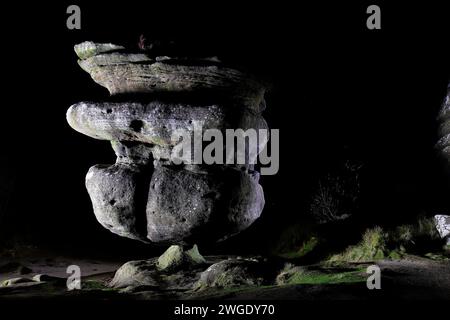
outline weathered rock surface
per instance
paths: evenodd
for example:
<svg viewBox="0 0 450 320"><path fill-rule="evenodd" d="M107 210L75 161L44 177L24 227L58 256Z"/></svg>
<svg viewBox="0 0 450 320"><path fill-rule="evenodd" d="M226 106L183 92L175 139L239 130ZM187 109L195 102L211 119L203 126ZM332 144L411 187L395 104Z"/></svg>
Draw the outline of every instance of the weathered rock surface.
<svg viewBox="0 0 450 320"><path fill-rule="evenodd" d="M209 265L213 263L211 261L207 262L205 258L200 254L195 244L190 250L185 250L180 246L175 245L168 248L160 257L147 260L133 261L128 262L116 271L115 275L109 285L115 288L126 289L127 292L146 290L149 288L157 288L160 290L174 289L179 290L188 290L192 289L194 283L200 278L200 273Z"/></svg>
<svg viewBox="0 0 450 320"><path fill-rule="evenodd" d="M24 283L35 282L31 279L20 277L16 277L18 278L14 278L8 279L2 282L1 285L2 286L6 287L15 285Z"/></svg>
<svg viewBox="0 0 450 320"><path fill-rule="evenodd" d="M440 137L441 137L436 146L442 155L447 161L448 167L450 170L450 85L449 83L448 91L438 118L440 125L439 129L439 133Z"/></svg>
<svg viewBox="0 0 450 320"><path fill-rule="evenodd" d="M264 262L259 259L245 258L232 258L227 260L221 261L212 265L201 274L199 280L194 285L194 290L199 291L211 288L233 288L243 286L259 286L264 284L273 283L274 272L271 268L266 266Z"/></svg>
<svg viewBox="0 0 450 320"><path fill-rule="evenodd" d="M123 46L85 42L75 46L80 66L91 75L94 81L107 88L111 94L127 94L125 98L134 100L115 102L80 102L70 107L67 113L67 121L73 129L95 139L109 140L117 157L115 165L93 165L86 177L86 187L90 196L96 218L105 228L118 235L146 242L155 242L171 244L189 244L222 240L247 228L260 216L264 206L264 195L259 182L259 173L253 170L257 157L267 144L268 136L256 136L260 128L266 134L268 127L261 114L265 107L265 85L251 76L226 66L216 59L202 59L163 57L154 56L149 51L129 52ZM172 254L184 261L188 253L175 248ZM159 268L171 268L178 263L172 262L165 266L162 262L158 264ZM212 137L203 137L207 129L213 130ZM216 145L209 144L217 139L224 139ZM207 161L202 157L204 150L209 157ZM230 141L233 148L227 148Z"/></svg>
<svg viewBox="0 0 450 320"><path fill-rule="evenodd" d="M123 156L131 153L129 157L149 159L147 151L152 151L155 159L170 159L173 146L181 142L180 134L186 135L194 139L194 134L204 133L208 129L220 130L225 138L225 129L239 128L244 131L236 131L235 135L241 139L245 139L245 130L250 129L269 129L262 116L252 114L245 110L235 110L224 105L195 106L183 104L174 104L155 101L146 104L133 102L113 103L99 103L81 102L70 107L67 113L67 120L73 129L93 138L98 139L123 142L129 149L131 145L124 142L137 142L145 144L145 147L139 147L134 143L132 152L122 151L113 144L116 154ZM251 144L246 152L246 163L254 163L258 154L262 151L267 143L268 137L260 139L256 145ZM194 153L192 146L191 155L191 161Z"/></svg>
<svg viewBox="0 0 450 320"><path fill-rule="evenodd" d="M86 59L93 56L103 53L118 51L126 49L122 46L116 45L109 43L96 43L89 41L85 41L87 42L84 42L74 46L74 49L77 55L80 59Z"/></svg>
<svg viewBox="0 0 450 320"><path fill-rule="evenodd" d="M190 250L184 250L182 246L176 245L172 245L158 258L156 266L160 270L174 270L178 268L183 267L187 268L201 264L204 264L206 261L199 253L197 245L194 245Z"/></svg>
<svg viewBox="0 0 450 320"><path fill-rule="evenodd" d="M194 243L212 240L217 240L236 233L246 228L259 217L264 206L264 197L262 189L258 183L259 175L255 172L251 174L230 168L224 170L212 171L207 174L172 168L164 166L157 166L152 176L147 206L148 236L150 240L156 242L183 243L187 241Z"/></svg>
<svg viewBox="0 0 450 320"><path fill-rule="evenodd" d="M112 232L124 237L144 241L146 241L145 222L145 200L147 195L148 185L145 179L146 172L140 167L132 164L119 163L110 166L104 165L97 165L90 168L86 177L86 186L92 202L95 216L101 225Z"/></svg>
<svg viewBox="0 0 450 320"><path fill-rule="evenodd" d="M126 263L120 268L116 272L114 277L110 283L110 286L116 288L121 288L141 286L149 286L158 287L158 275L157 270L155 266L156 262L156 257L155 259L149 260L130 261Z"/></svg>
<svg viewBox="0 0 450 320"><path fill-rule="evenodd" d="M436 228L438 231L441 238L445 239L450 240L450 216L446 215L436 215L435 218Z"/></svg>
<svg viewBox="0 0 450 320"><path fill-rule="evenodd" d="M259 217L264 206L264 197L262 189L258 182L259 176L257 172L248 173L232 168L219 169L209 172L182 170L176 167L157 165L152 173L143 167L121 162L111 166L97 165L91 168L86 177L86 186L92 201L96 218L105 228L118 235L147 242L149 238L152 242L181 243L191 243L219 240L245 229Z"/></svg>
<svg viewBox="0 0 450 320"><path fill-rule="evenodd" d="M230 68L213 61L203 60L199 62L175 58L168 58L160 59L152 57L145 53L110 52L109 48L120 49L122 47L110 44L94 44L90 42L77 45L76 50L81 68L90 74L94 81L107 88L111 95L127 93L183 92L201 94L207 92L213 92L221 97L237 101L250 108L257 109L262 102L265 90L265 86L254 78L235 69Z"/></svg>

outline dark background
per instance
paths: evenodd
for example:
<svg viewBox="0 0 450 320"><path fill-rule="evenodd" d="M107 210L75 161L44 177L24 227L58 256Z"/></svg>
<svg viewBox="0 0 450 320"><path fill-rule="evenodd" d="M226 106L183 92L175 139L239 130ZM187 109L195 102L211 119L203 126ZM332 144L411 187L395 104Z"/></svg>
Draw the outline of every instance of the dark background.
<svg viewBox="0 0 450 320"><path fill-rule="evenodd" d="M96 222L84 184L84 178L89 166L99 163L114 163L115 157L109 143L91 139L72 130L64 118L69 105L79 101L109 99L107 90L94 83L77 65L73 45L87 40L124 44L136 48L140 33L154 39L175 40L194 51L214 53L224 60L246 68L272 83L273 88L267 95L267 110L263 113L271 128L280 128L281 145L280 170L276 176L264 176L261 180L266 196L266 207L260 220L246 232L229 242L227 249L258 251L271 234L296 221L305 213L314 186L322 175L342 160L350 158L362 163L363 220L368 223L391 224L411 218L420 213L435 214L450 211L448 181L433 147L438 138L436 116L446 92L449 75L449 48L450 20L445 6L422 1L414 4L410 2L380 3L382 14L382 30L367 30L366 25L368 3L330 3L278 1L272 3L223 1L186 3L154 1L112 3L108 2L64 2L5 5L2 18L3 48L3 103L1 115L0 184L0 238L4 245L23 243L72 253L119 254L149 253L159 249L118 237L104 229ZM66 7L71 4L80 4L82 30L66 29Z"/></svg>

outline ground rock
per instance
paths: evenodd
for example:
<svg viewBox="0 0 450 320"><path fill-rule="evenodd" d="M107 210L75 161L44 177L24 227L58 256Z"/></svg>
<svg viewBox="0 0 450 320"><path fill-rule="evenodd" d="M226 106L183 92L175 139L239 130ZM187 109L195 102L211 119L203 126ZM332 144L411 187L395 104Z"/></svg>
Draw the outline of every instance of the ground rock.
<svg viewBox="0 0 450 320"><path fill-rule="evenodd" d="M233 258L213 264L202 273L199 279L194 286L194 290L204 290L210 288L233 288L243 286L258 286L273 281L270 276L268 277L269 272L263 262L258 259L248 258Z"/></svg>
<svg viewBox="0 0 450 320"><path fill-rule="evenodd" d="M158 270L174 270L181 267L188 267L200 264L204 264L206 261L199 253L197 245L195 245L189 250L184 250L182 246L176 245L172 245L158 258L157 265Z"/></svg>

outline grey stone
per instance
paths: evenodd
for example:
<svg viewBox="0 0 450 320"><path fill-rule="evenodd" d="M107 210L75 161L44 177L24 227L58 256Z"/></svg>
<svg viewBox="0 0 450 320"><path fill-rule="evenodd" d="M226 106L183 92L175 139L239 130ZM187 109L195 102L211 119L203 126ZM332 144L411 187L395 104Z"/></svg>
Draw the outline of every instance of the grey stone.
<svg viewBox="0 0 450 320"><path fill-rule="evenodd" d="M255 259L245 258L237 259L233 259L225 260L212 265L200 275L200 279L194 284L194 290L199 291L211 288L234 288L242 286L259 286L268 282L267 275L267 271L264 265L259 261Z"/></svg>
<svg viewBox="0 0 450 320"><path fill-rule="evenodd" d="M131 261L126 263L116 271L114 278L111 281L109 285L115 288L121 288L141 286L148 286L159 287L158 277L158 273L155 267L156 259L150 259L152 260L147 260Z"/></svg>
<svg viewBox="0 0 450 320"><path fill-rule="evenodd" d="M436 228L438 231L441 238L449 238L450 236L450 216L446 215L435 215L434 220L435 218Z"/></svg>
<svg viewBox="0 0 450 320"><path fill-rule="evenodd" d="M173 57L169 52L156 54L155 50L142 50L138 52L130 52L122 46L89 42L85 42L74 47L80 59L78 63L95 81L109 90L111 94L142 94L122 96L119 102L80 102L70 107L67 113L67 121L73 129L93 138L110 141L117 158L115 165L97 165L91 168L86 177L86 185L97 220L107 229L121 236L139 240L181 245L222 240L247 228L260 216L264 206L264 196L254 164L258 155L266 146L269 137L260 138L256 143L248 145L245 141L249 129L269 129L261 114L266 106L264 95L267 85L252 76L224 65L217 59L193 57ZM185 137L202 144L203 148L211 148L196 151L218 151L207 141L202 141L202 134L210 128L223 133L224 143L223 157L207 160L218 162L212 165L194 162L194 143L189 153L183 150ZM226 146L231 137L226 135L227 129L234 129L234 138L246 144L245 153L233 149L228 155ZM191 251L183 251L179 254L184 262L190 254L202 259L195 246ZM241 160L245 155L243 163L228 163L231 157ZM130 102L121 101L133 96L139 100ZM177 265L176 254L168 265ZM160 271L171 268L160 263Z"/></svg>
<svg viewBox="0 0 450 320"><path fill-rule="evenodd" d="M244 172L230 168L220 168L215 172L210 170L208 174L184 170L180 170L175 167L169 167L158 165L151 178L147 208L148 239L155 242L180 243L194 243L214 240L216 241L245 229L259 217L264 206L264 198L262 189L258 182L259 176L256 172L250 173Z"/></svg>
<svg viewBox="0 0 450 320"><path fill-rule="evenodd" d="M194 141L194 131L203 133L206 129L216 129L222 132L225 144L226 140L225 129L243 129L235 131L237 138L244 140L247 129L268 129L267 123L262 116L253 114L246 110L233 110L221 105L197 106L182 104L170 104L154 101L146 104L133 102L115 103L97 103L81 102L70 107L67 113L67 120L73 129L93 138L113 141L112 145L120 162L149 163L151 152L154 159L171 159L173 147L182 142L179 133L183 130ZM245 151L245 164L255 163L258 155L264 148L268 141L268 137L261 138L256 145L250 145ZM190 159L185 155L177 158L187 161L193 161L194 152L192 146ZM208 146L207 141L202 146Z"/></svg>
<svg viewBox="0 0 450 320"><path fill-rule="evenodd" d="M200 264L204 264L206 261L199 253L197 245L195 245L189 250L185 251L182 246L176 245L172 245L158 258L157 265L158 270L174 270L181 267L188 267Z"/></svg>
<svg viewBox="0 0 450 320"><path fill-rule="evenodd" d="M203 60L199 62L182 59L154 59L146 53L106 52L104 48L117 48L121 50L122 46L109 45L94 43L76 45L76 51L80 58L79 63L82 69L89 73L94 81L109 90L110 94L137 93L162 93L166 92L192 93L213 92L217 98L234 100L251 109L258 109L262 102L266 86L254 78L238 70L227 67L214 61Z"/></svg>
<svg viewBox="0 0 450 320"><path fill-rule="evenodd" d="M145 198L147 194L150 173L145 171L142 167L136 165L123 163L119 163L110 166L104 165L97 165L90 168L86 177L86 186L92 202L95 215L100 224L112 232L121 236L146 242L145 221Z"/></svg>
<svg viewBox="0 0 450 320"><path fill-rule="evenodd" d="M33 282L33 280L27 278L17 277L18 278L14 278L8 279L3 281L1 285L2 286L6 287L15 285L25 283Z"/></svg>
<svg viewBox="0 0 450 320"><path fill-rule="evenodd" d="M146 104L134 102L114 103L97 103L81 102L70 107L67 113L67 120L73 129L93 138L102 140L135 141L163 146L172 146L179 142L179 138L173 139L175 132L181 130L193 132L195 124L203 122L203 129L216 128L223 128L227 126L224 109L218 105L214 105L201 107L182 104L168 104L155 101Z"/></svg>
<svg viewBox="0 0 450 320"><path fill-rule="evenodd" d="M74 49L77 55L80 59L84 59L103 53L111 52L126 49L122 46L116 45L109 43L96 43L89 41L85 41L85 42L78 44L74 46Z"/></svg>
<svg viewBox="0 0 450 320"><path fill-rule="evenodd" d="M439 125L439 134L440 138L436 145L436 147L439 151L443 158L447 160L447 167L450 172L450 83L449 85L447 95L443 103L440 113L438 117Z"/></svg>
<svg viewBox="0 0 450 320"><path fill-rule="evenodd" d="M138 143L133 141L122 141L112 140L111 145L117 157L116 163L134 164L146 166L151 164L153 160L153 152L154 146L142 143Z"/></svg>

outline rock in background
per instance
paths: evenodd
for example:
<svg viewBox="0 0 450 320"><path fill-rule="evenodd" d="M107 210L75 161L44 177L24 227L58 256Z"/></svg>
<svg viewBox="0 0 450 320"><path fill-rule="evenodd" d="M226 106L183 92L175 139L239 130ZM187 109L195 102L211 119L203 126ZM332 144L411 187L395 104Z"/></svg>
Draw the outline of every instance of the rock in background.
<svg viewBox="0 0 450 320"><path fill-rule="evenodd" d="M443 157L446 161L446 165L450 173L450 83L448 87L447 95L442 106L442 108L438 117L439 125L439 133L440 139L436 146Z"/></svg>

